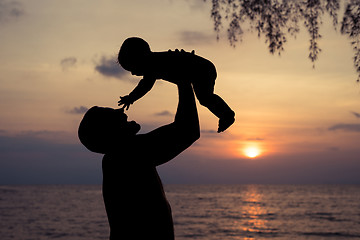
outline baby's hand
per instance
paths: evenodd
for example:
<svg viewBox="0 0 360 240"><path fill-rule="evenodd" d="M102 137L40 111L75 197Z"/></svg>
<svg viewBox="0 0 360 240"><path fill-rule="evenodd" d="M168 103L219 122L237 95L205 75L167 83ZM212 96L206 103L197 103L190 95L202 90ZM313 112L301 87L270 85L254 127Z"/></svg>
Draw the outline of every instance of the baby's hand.
<svg viewBox="0 0 360 240"><path fill-rule="evenodd" d="M125 95L127 96L120 96L120 100L118 102L118 106L124 105L123 106L122 108L124 109L125 107L127 111L128 110L130 106L133 102L130 99L129 95Z"/></svg>

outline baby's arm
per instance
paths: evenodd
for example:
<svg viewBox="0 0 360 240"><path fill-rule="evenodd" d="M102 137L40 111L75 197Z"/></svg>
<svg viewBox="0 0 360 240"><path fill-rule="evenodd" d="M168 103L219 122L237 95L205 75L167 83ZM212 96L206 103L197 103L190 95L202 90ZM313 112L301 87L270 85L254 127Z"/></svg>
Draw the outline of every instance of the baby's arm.
<svg viewBox="0 0 360 240"><path fill-rule="evenodd" d="M144 78L140 80L138 84L130 94L122 97L120 95L120 100L118 101L118 105L125 105L122 107L127 109L125 110L128 110L129 106L142 97L148 92L151 90L156 80L156 78L148 78L144 77Z"/></svg>

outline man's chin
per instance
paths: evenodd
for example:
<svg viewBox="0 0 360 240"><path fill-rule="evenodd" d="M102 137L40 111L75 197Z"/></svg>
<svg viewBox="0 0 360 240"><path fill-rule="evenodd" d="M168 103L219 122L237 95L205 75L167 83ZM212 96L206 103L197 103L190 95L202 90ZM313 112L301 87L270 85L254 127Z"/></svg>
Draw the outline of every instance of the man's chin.
<svg viewBox="0 0 360 240"><path fill-rule="evenodd" d="M136 135L141 129L141 127L138 123L137 126L138 127L135 133Z"/></svg>
<svg viewBox="0 0 360 240"><path fill-rule="evenodd" d="M138 133L140 131L141 127L139 124L134 121L130 121L132 122L129 122L131 128L134 134Z"/></svg>

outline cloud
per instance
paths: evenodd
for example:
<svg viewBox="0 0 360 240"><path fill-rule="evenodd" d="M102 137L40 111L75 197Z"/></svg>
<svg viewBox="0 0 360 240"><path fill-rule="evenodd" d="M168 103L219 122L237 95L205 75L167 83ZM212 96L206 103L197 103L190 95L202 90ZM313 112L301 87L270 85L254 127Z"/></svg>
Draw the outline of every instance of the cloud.
<svg viewBox="0 0 360 240"><path fill-rule="evenodd" d="M201 133L206 134L214 134L218 132L214 130L213 130L201 130Z"/></svg>
<svg viewBox="0 0 360 240"><path fill-rule="evenodd" d="M88 108L84 106L78 106L80 107L75 107L71 109L66 111L67 113L72 114L83 114L87 112L88 110Z"/></svg>
<svg viewBox="0 0 360 240"><path fill-rule="evenodd" d="M339 123L341 124L337 124L328 128L328 130L332 131L339 130L347 131L352 132L360 132L360 124L347 124Z"/></svg>
<svg viewBox="0 0 360 240"><path fill-rule="evenodd" d="M223 143L225 143L225 141L227 141L231 139L235 139L238 140L242 137L234 135L229 131L226 131L222 133L218 133L217 130L217 125L216 127L215 124L213 129L201 129L200 132L202 137L209 138L223 139Z"/></svg>
<svg viewBox="0 0 360 240"><path fill-rule="evenodd" d="M257 137L255 138L251 138L245 139L248 141L263 141L266 139Z"/></svg>
<svg viewBox="0 0 360 240"><path fill-rule="evenodd" d="M208 129L202 129L200 130L201 138L203 138L212 139L210 138L217 139L222 138L225 136L222 134L218 134L216 130ZM202 143L198 141L193 145L198 145L199 147Z"/></svg>
<svg viewBox="0 0 360 240"><path fill-rule="evenodd" d="M353 111L351 112L355 117L360 118L360 113L354 112Z"/></svg>
<svg viewBox="0 0 360 240"><path fill-rule="evenodd" d="M196 11L207 11L207 8L205 7L207 3L203 0L188 0L185 2L188 2L190 9Z"/></svg>
<svg viewBox="0 0 360 240"><path fill-rule="evenodd" d="M328 130L332 131L339 130L351 132L360 132L360 124L354 124L342 123L338 123L340 124L336 124L328 128ZM356 118L360 118L360 113L358 113L353 111L349 112L352 113Z"/></svg>
<svg viewBox="0 0 360 240"><path fill-rule="evenodd" d="M338 147L329 147L324 150L333 151L338 151L341 149Z"/></svg>
<svg viewBox="0 0 360 240"><path fill-rule="evenodd" d="M99 62L97 64L96 62L95 70L101 74L106 77L113 77L118 79L123 80L123 76L127 74L128 72L125 70L118 64L116 59L112 57L110 57L102 56Z"/></svg>
<svg viewBox="0 0 360 240"><path fill-rule="evenodd" d="M34 139L50 141L57 142L63 142L68 143L69 139L73 138L73 133L69 133L64 131L57 131L39 130L37 131L30 130L26 131L22 131L18 133L14 134L8 133L7 132L2 136L14 137L12 138L22 139L26 139L26 140L30 139Z"/></svg>
<svg viewBox="0 0 360 240"><path fill-rule="evenodd" d="M197 31L183 31L179 33L180 37L180 41L181 40L183 44L188 45L192 45L209 44L213 43L216 38L213 34L208 34Z"/></svg>
<svg viewBox="0 0 360 240"><path fill-rule="evenodd" d="M24 12L23 6L20 2L16 1L2 0L0 0L0 23L3 22L5 22L12 19L16 19L24 15L25 11Z"/></svg>
<svg viewBox="0 0 360 240"><path fill-rule="evenodd" d="M60 65L61 65L63 71L65 71L72 67L75 67L76 62L77 64L77 59L74 57L67 57L69 58L65 58L60 61Z"/></svg>
<svg viewBox="0 0 360 240"><path fill-rule="evenodd" d="M174 115L170 112L166 110L164 110L164 111L153 114L156 116L170 116Z"/></svg>

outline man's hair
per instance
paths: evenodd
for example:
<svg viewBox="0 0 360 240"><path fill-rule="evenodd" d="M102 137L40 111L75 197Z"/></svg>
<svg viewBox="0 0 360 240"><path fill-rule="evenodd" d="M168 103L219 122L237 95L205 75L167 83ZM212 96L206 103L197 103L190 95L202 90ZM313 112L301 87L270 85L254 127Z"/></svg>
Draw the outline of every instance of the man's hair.
<svg viewBox="0 0 360 240"><path fill-rule="evenodd" d="M78 136L82 144L88 149L93 152L105 154L110 146L109 145L111 140L110 133L111 129L110 116L113 109L109 108L105 108L94 106L87 111L84 116L79 126L78 132Z"/></svg>
<svg viewBox="0 0 360 240"><path fill-rule="evenodd" d="M118 57L118 61L121 66L125 69L127 70L131 70L132 66L138 61L142 58L144 57L151 52L149 44L144 40L142 38L136 37L130 37L132 38L127 38L123 43L119 51Z"/></svg>

